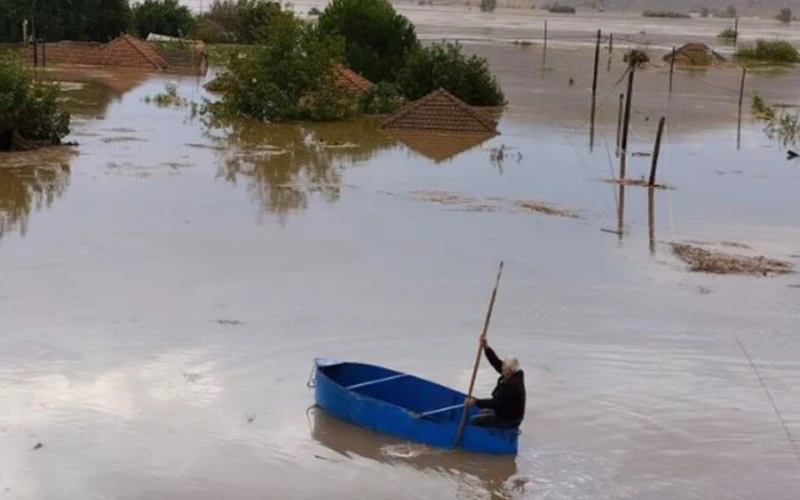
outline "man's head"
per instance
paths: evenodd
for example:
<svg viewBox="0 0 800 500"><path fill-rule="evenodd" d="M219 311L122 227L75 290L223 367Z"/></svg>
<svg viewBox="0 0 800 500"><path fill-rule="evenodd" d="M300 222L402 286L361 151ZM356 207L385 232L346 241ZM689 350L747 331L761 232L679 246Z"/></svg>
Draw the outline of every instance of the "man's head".
<svg viewBox="0 0 800 500"><path fill-rule="evenodd" d="M512 356L508 356L503 360L502 367L502 373L504 377L509 377L521 370L520 364L517 358Z"/></svg>

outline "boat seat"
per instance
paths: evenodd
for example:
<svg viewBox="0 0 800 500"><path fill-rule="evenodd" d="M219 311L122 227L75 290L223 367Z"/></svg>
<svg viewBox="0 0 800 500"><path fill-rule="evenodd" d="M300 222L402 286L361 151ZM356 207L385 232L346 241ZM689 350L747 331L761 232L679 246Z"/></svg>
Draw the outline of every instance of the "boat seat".
<svg viewBox="0 0 800 500"><path fill-rule="evenodd" d="M346 387L347 390L352 390L367 386L368 386L400 378L408 376L408 374L402 373L403 374L398 374L369 381L359 383L351 385Z"/></svg>

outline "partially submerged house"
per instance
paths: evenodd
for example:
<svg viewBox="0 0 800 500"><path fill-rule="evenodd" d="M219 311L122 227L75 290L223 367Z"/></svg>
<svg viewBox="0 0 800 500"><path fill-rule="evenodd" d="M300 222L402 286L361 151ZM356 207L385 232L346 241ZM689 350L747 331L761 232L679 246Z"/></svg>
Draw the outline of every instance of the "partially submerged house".
<svg viewBox="0 0 800 500"><path fill-rule="evenodd" d="M205 74L208 64L208 58L205 46L202 42L184 42L180 44L171 43L156 45L127 34L123 35L105 44L90 42L63 41L29 46L29 61L44 65L99 66L130 69L148 72L162 72L182 74Z"/></svg>
<svg viewBox="0 0 800 500"><path fill-rule="evenodd" d="M491 119L492 113L483 112L468 105L443 89L439 89L424 97L407 105L384 120L381 126L388 134L404 143L411 149L439 163L443 162L479 145L497 135L496 122Z"/></svg>
<svg viewBox="0 0 800 500"><path fill-rule="evenodd" d="M683 45L675 50L675 64L681 65L698 66L713 66L727 61L723 56L713 50L707 45L703 43L691 42ZM673 55L671 51L662 58L665 62L671 62Z"/></svg>

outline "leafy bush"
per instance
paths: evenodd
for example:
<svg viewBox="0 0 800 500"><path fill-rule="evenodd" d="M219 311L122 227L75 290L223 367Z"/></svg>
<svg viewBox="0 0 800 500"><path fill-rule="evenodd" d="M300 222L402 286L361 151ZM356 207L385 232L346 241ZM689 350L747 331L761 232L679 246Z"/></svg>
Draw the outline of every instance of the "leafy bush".
<svg viewBox="0 0 800 500"><path fill-rule="evenodd" d="M308 15L311 16L317 16L321 15L322 12L316 7L313 7L309 10Z"/></svg>
<svg viewBox="0 0 800 500"><path fill-rule="evenodd" d="M787 7L788 8L782 8L779 13L776 17L776 19L783 23L790 24L793 19L792 13L791 9Z"/></svg>
<svg viewBox="0 0 800 500"><path fill-rule="evenodd" d="M548 9L550 13L571 14L577 13L575 7L569 6L554 5Z"/></svg>
<svg viewBox="0 0 800 500"><path fill-rule="evenodd" d="M381 82L373 87L364 97L362 101L362 111L366 114L388 114L394 112L404 103L404 99L397 86L386 82Z"/></svg>
<svg viewBox="0 0 800 500"><path fill-rule="evenodd" d="M643 17L656 18L663 18L684 19L688 19L692 17L689 14L685 13L670 11L654 11L646 10L642 15Z"/></svg>
<svg viewBox="0 0 800 500"><path fill-rule="evenodd" d="M406 66L399 74L398 85L405 97L413 100L418 99L442 87L471 106L497 106L505 104L505 98L500 86L490 71L486 59L474 55L468 57L462 53L460 44L449 42L435 44L415 51L410 57Z"/></svg>
<svg viewBox="0 0 800 500"><path fill-rule="evenodd" d="M226 44L235 43L236 39L236 32L226 31L223 26L208 18L204 17L200 17L197 21L196 26L196 36L201 40L209 44Z"/></svg>
<svg viewBox="0 0 800 500"><path fill-rule="evenodd" d="M187 37L194 31L195 19L188 7L180 5L178 0L145 0L141 3L133 4L133 18L136 31L143 39L152 33L176 37Z"/></svg>
<svg viewBox="0 0 800 500"><path fill-rule="evenodd" d="M703 7L700 12L701 17L704 18L708 18L710 14L710 10L706 7Z"/></svg>
<svg viewBox="0 0 800 500"><path fill-rule="evenodd" d="M732 28L727 28L720 32L717 36L717 38L725 42L732 43L736 40L737 36L736 31Z"/></svg>
<svg viewBox="0 0 800 500"><path fill-rule="evenodd" d="M623 57L623 61L628 64L629 67L634 67L638 69L642 67L650 62L650 58L648 54L644 51L640 49L630 49Z"/></svg>
<svg viewBox="0 0 800 500"><path fill-rule="evenodd" d="M343 37L346 45L346 61L350 68L373 82L393 81L411 53L417 49L419 44L413 24L406 18L396 12L388 0L333 0L323 12L318 21L319 29L324 33Z"/></svg>
<svg viewBox="0 0 800 500"><path fill-rule="evenodd" d="M45 83L34 81L24 70L17 59L7 56L0 58L0 132L17 131L23 139L42 144L58 144L69 132L70 115L62 108L60 88L55 84Z"/></svg>
<svg viewBox="0 0 800 500"><path fill-rule="evenodd" d="M800 54L795 46L789 42L784 40L771 40L759 39L753 44L740 45L737 49L736 56L738 59L778 63L795 63L800 62Z"/></svg>
<svg viewBox="0 0 800 500"><path fill-rule="evenodd" d="M324 34L315 28L293 17L278 19L264 36L263 44L246 53L234 53L230 60L225 78L226 92L219 103L211 103L208 108L217 118L244 117L262 121L317 120L335 120L348 118L358 111L354 98L336 85L334 73L335 64L343 59L344 45L341 39Z"/></svg>
<svg viewBox="0 0 800 500"><path fill-rule="evenodd" d="M497 6L497 0L481 0L480 5L480 10L484 12L492 12L496 10Z"/></svg>

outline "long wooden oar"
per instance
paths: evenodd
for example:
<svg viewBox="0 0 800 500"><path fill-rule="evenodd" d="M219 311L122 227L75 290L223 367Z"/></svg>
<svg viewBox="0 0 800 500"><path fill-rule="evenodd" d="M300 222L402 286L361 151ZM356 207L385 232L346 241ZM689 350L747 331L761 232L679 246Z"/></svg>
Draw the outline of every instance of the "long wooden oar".
<svg viewBox="0 0 800 500"><path fill-rule="evenodd" d="M457 448L460 444L470 405L479 364L482 357L483 346L483 342L486 338L496 296L503 268L503 261L500 261L499 268L494 288L491 297L482 333L479 339L478 348L473 370L469 387L467 401L464 406L461 419L455 440L454 445Z"/></svg>

